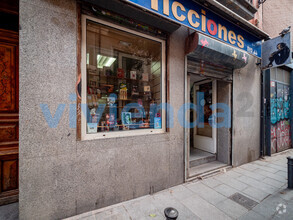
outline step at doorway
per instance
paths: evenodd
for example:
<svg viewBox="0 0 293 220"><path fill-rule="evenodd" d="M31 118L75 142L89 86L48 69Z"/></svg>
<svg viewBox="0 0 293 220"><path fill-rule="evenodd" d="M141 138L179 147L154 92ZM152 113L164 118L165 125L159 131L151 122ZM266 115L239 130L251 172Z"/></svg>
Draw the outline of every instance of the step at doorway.
<svg viewBox="0 0 293 220"><path fill-rule="evenodd" d="M190 151L190 157L189 164L190 168L193 167L198 166L202 164L208 163L216 160L216 154L213 154L199 149L193 148L191 148Z"/></svg>

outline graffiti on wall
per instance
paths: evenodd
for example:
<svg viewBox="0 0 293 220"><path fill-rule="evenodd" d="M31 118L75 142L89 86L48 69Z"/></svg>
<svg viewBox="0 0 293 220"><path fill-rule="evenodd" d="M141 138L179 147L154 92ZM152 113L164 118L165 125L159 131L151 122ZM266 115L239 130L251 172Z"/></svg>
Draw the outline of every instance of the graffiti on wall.
<svg viewBox="0 0 293 220"><path fill-rule="evenodd" d="M289 86L278 83L280 82L271 81L271 95L270 99L271 113L271 153L279 152L290 148L291 143L290 132L290 104Z"/></svg>

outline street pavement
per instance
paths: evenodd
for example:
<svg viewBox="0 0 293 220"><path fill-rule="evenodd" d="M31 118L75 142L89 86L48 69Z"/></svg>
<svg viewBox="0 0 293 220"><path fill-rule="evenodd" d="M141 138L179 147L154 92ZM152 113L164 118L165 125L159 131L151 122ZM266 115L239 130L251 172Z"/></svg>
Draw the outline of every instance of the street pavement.
<svg viewBox="0 0 293 220"><path fill-rule="evenodd" d="M69 218L67 220L92 220L115 219L119 220L130 219L134 220L139 219L165 219L163 210L167 207L172 207L177 209L179 213L178 220L198 219L217 220L226 219L252 220L273 219L293 219L293 190L287 189L287 156L293 156L293 149L278 154L271 157L267 157L229 170L210 177L182 184L154 194L145 196L104 208L89 212Z"/></svg>

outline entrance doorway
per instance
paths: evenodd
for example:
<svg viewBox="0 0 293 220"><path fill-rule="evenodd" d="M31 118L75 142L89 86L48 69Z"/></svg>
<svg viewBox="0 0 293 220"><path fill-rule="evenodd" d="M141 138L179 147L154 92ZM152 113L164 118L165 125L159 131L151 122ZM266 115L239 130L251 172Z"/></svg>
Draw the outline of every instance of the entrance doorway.
<svg viewBox="0 0 293 220"><path fill-rule="evenodd" d="M211 109L209 105L215 105L217 101L216 92L216 86L217 80L207 80L209 79L197 82L194 82L190 91L191 98L190 102L194 104L199 105L203 107L203 122L198 124L193 128L191 128L191 136L193 136L192 141L193 139L193 145L196 149L214 154L216 153L216 130L215 126L212 126L216 123L214 122L215 118ZM199 117L197 117L198 112L193 111L193 119L197 121Z"/></svg>
<svg viewBox="0 0 293 220"><path fill-rule="evenodd" d="M186 139L187 177L186 179L205 174L211 171L216 171L221 169L230 165L231 157L231 129L227 126L217 128L217 123L221 122L221 118L216 117L216 112L229 111L231 117L231 109L232 75L230 70L225 68L216 67L210 64L205 63L204 71L201 69L202 63L192 60L187 60L186 87L186 99L187 103L191 103L191 106L196 106L196 110L192 108L187 112L187 120L191 126L186 129ZM230 109L219 109L217 103L225 104Z"/></svg>

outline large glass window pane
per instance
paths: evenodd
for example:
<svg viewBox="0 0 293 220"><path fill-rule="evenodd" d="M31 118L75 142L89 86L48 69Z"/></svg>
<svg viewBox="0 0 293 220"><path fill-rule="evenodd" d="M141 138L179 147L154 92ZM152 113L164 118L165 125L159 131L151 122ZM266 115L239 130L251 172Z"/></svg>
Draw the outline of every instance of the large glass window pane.
<svg viewBox="0 0 293 220"><path fill-rule="evenodd" d="M162 46L161 42L152 40L107 26L89 21L87 21L86 35L87 89L87 96L86 98L88 107L87 116L87 133L92 133L118 131L141 129L161 129L162 125L161 110L158 108L162 101Z"/></svg>

